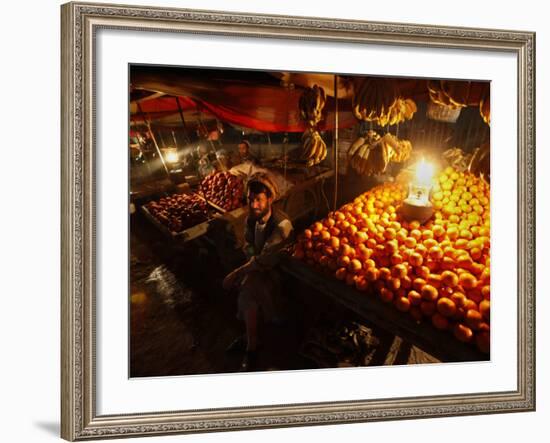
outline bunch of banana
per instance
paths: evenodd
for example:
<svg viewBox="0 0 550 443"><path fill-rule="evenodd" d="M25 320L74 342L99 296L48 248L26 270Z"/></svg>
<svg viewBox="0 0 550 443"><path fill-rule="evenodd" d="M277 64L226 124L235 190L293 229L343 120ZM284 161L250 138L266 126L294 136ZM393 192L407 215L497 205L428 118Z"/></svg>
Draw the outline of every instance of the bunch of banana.
<svg viewBox="0 0 550 443"><path fill-rule="evenodd" d="M468 102L471 83L468 81L457 81L435 80L430 80L428 83L428 90L431 101L436 104L445 106L454 109L460 108L468 106Z"/></svg>
<svg viewBox="0 0 550 443"><path fill-rule="evenodd" d="M410 155L412 151L412 143L407 140L399 140L397 145L391 158L391 161L399 163L403 162L409 159Z"/></svg>
<svg viewBox="0 0 550 443"><path fill-rule="evenodd" d="M314 85L315 86L306 88L300 97L299 102L300 117L311 127L316 126L322 118L322 111L325 105L326 99L324 88Z"/></svg>
<svg viewBox="0 0 550 443"><path fill-rule="evenodd" d="M415 103L412 99L408 99L398 98L395 102L390 111L388 120L386 124L393 125L398 124L411 119L417 111L417 107Z"/></svg>
<svg viewBox="0 0 550 443"><path fill-rule="evenodd" d="M479 105L480 114L483 120L486 124L490 125L490 93L489 88L487 88L482 95Z"/></svg>
<svg viewBox="0 0 550 443"><path fill-rule="evenodd" d="M302 160L305 160L308 167L315 165L321 162L326 158L327 152L327 147L320 134L315 128L311 127L306 130L302 136Z"/></svg>
<svg viewBox="0 0 550 443"><path fill-rule="evenodd" d="M390 119L390 114L394 105L399 97L399 91L396 82L390 79L366 77L357 80L354 84L355 92L352 103L352 109L355 117L360 120L377 122L381 126L386 126Z"/></svg>
<svg viewBox="0 0 550 443"><path fill-rule="evenodd" d="M349 165L359 174L373 175L383 173L390 161L399 162L405 161L409 158L412 151L412 145L410 141L406 140L400 140L391 134L386 134L382 137L372 130L365 135L360 137L353 142L347 153L348 157Z"/></svg>
<svg viewBox="0 0 550 443"><path fill-rule="evenodd" d="M443 152L443 157L446 163L451 166L456 170L462 172L466 171L470 162L471 158L471 154L465 153L462 149L457 147L453 147Z"/></svg>

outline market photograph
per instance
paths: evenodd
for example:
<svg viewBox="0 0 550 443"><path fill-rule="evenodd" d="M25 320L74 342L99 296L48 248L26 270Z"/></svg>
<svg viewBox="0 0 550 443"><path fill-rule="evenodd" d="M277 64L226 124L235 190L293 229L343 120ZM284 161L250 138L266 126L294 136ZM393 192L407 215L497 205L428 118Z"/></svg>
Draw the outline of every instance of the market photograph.
<svg viewBox="0 0 550 443"><path fill-rule="evenodd" d="M386 77L337 73L320 73L201 68L130 64L128 100L129 235L129 377L148 377L264 371L303 370L391 365L438 364L490 360L490 82L431 78Z"/></svg>

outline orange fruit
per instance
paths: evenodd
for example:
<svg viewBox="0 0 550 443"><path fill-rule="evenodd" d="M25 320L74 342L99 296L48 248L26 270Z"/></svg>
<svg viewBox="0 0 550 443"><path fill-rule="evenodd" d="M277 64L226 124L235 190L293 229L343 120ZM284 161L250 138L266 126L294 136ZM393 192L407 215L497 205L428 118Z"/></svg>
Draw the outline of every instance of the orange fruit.
<svg viewBox="0 0 550 443"><path fill-rule="evenodd" d="M434 272L438 270L440 266L438 261L430 259L429 259L425 261L425 265L429 268L431 272Z"/></svg>
<svg viewBox="0 0 550 443"><path fill-rule="evenodd" d="M390 303L393 299L394 295L392 291L384 287L380 289L379 296L382 301L386 303Z"/></svg>
<svg viewBox="0 0 550 443"><path fill-rule="evenodd" d="M420 305L420 309L423 315L427 317L431 317L436 311L436 306L435 302L431 301L422 301Z"/></svg>
<svg viewBox="0 0 550 443"><path fill-rule="evenodd" d="M432 238L431 238L424 240L422 244L428 249L428 253L431 248L435 247L439 244L438 241Z"/></svg>
<svg viewBox="0 0 550 443"><path fill-rule="evenodd" d="M428 284L438 289L440 288L442 284L441 277L439 274L435 274L431 273L432 274L429 274L426 280Z"/></svg>
<svg viewBox="0 0 550 443"><path fill-rule="evenodd" d="M345 283L350 286L351 286L355 285L355 281L359 277L351 273L347 273L346 277L345 278Z"/></svg>
<svg viewBox="0 0 550 443"><path fill-rule="evenodd" d="M477 288L473 288L475 289L468 290L466 295L467 295L468 298L478 304L483 300L483 297L481 293L481 290Z"/></svg>
<svg viewBox="0 0 550 443"><path fill-rule="evenodd" d="M484 300L480 302L479 307L479 311L484 319L487 321L490 321L490 301L488 300Z"/></svg>
<svg viewBox="0 0 550 443"><path fill-rule="evenodd" d="M401 296L397 298L396 297L395 303L394 301L395 306L398 310L402 312L406 312L410 310L411 304L408 298L406 297Z"/></svg>
<svg viewBox="0 0 550 443"><path fill-rule="evenodd" d="M442 249L438 246L432 246L429 250L428 252L431 259L436 260L441 260L443 257L443 253Z"/></svg>
<svg viewBox="0 0 550 443"><path fill-rule="evenodd" d="M458 285L459 279L457 275L453 272L448 270L442 272L441 276L441 280L443 284L452 288L456 287Z"/></svg>
<svg viewBox="0 0 550 443"><path fill-rule="evenodd" d="M463 304L463 308L466 310L464 311L471 310L478 310L478 305L473 300L469 299L466 297L464 302Z"/></svg>
<svg viewBox="0 0 550 443"><path fill-rule="evenodd" d="M315 222L313 225L313 229L312 229L315 234L315 232L320 233L323 229L323 224L320 222Z"/></svg>
<svg viewBox="0 0 550 443"><path fill-rule="evenodd" d="M416 248L415 246L415 251L421 255L423 257L425 257L427 255L427 251L428 251L426 247L422 244L417 244Z"/></svg>
<svg viewBox="0 0 550 443"><path fill-rule="evenodd" d="M352 260L351 260L349 265L348 266L348 272L353 273L357 273L362 269L362 265L360 261L358 259L354 259Z"/></svg>
<svg viewBox="0 0 550 443"><path fill-rule="evenodd" d="M407 248L413 248L416 246L417 242L415 238L411 236L412 237L409 237L405 238L404 243Z"/></svg>
<svg viewBox="0 0 550 443"><path fill-rule="evenodd" d="M460 341L467 343L471 341L473 337L473 333L472 330L465 325L461 323L457 323L454 327L453 330L454 336Z"/></svg>
<svg viewBox="0 0 550 443"><path fill-rule="evenodd" d="M490 300L490 286L488 285L486 285L481 288L481 293L484 299L486 300Z"/></svg>
<svg viewBox="0 0 550 443"><path fill-rule="evenodd" d="M450 297L457 307L462 308L467 300L465 294L464 294L460 292L454 292Z"/></svg>
<svg viewBox="0 0 550 443"><path fill-rule="evenodd" d="M439 313L436 312L431 318L432 323L436 328L441 330L445 330L449 328L449 323L448 319Z"/></svg>
<svg viewBox="0 0 550 443"><path fill-rule="evenodd" d="M424 284L426 285L423 285L420 291L423 300L429 301L432 302L438 299L438 290L433 286L428 284ZM414 283L413 281L413 285L414 287Z"/></svg>
<svg viewBox="0 0 550 443"><path fill-rule="evenodd" d="M371 238L369 238L366 243L367 247L371 249L374 249L377 245L377 243L375 239Z"/></svg>
<svg viewBox="0 0 550 443"><path fill-rule="evenodd" d="M466 313L465 318L465 322L467 326L474 330L480 329L479 328L480 324L482 323L483 319L482 315L476 310L472 309L468 309Z"/></svg>
<svg viewBox="0 0 550 443"><path fill-rule="evenodd" d="M346 268L342 267L336 271L335 276L338 280L345 280L345 279L347 275Z"/></svg>
<svg viewBox="0 0 550 443"><path fill-rule="evenodd" d="M421 294L418 292L414 290L410 290L407 296L412 306L418 306L421 304L422 300Z"/></svg>
<svg viewBox="0 0 550 443"><path fill-rule="evenodd" d="M401 278L401 287L408 290L409 289L412 287L412 282L411 278L407 275L406 275L402 277Z"/></svg>
<svg viewBox="0 0 550 443"><path fill-rule="evenodd" d="M382 267L379 269L380 273L380 279L384 281L387 281L391 279L391 270L386 267Z"/></svg>
<svg viewBox="0 0 550 443"><path fill-rule="evenodd" d="M372 267L376 268L376 264L374 260L372 259L368 259L364 261L363 266L364 269L368 269Z"/></svg>
<svg viewBox="0 0 550 443"><path fill-rule="evenodd" d="M476 344L479 350L484 353L489 353L490 351L490 333L486 331L482 331L477 333L475 338Z"/></svg>
<svg viewBox="0 0 550 443"><path fill-rule="evenodd" d="M397 251L398 253L399 247L397 241L393 240L392 241L388 241L385 245L385 251L388 255L395 254Z"/></svg>
<svg viewBox="0 0 550 443"><path fill-rule="evenodd" d="M407 276L407 267L403 264L397 264L392 267L391 271L394 278L403 278Z"/></svg>
<svg viewBox="0 0 550 443"><path fill-rule="evenodd" d="M391 240L395 239L397 234L394 228L387 228L384 232L384 236L386 240Z"/></svg>
<svg viewBox="0 0 550 443"><path fill-rule="evenodd" d="M456 311L457 308L455 303L452 299L444 297L441 297L437 302L437 309L440 314L446 317L452 317L455 315Z"/></svg>
<svg viewBox="0 0 550 443"><path fill-rule="evenodd" d="M451 240L455 240L458 238L459 234L458 228L456 227L449 227L446 232L447 237Z"/></svg>
<svg viewBox="0 0 550 443"><path fill-rule="evenodd" d="M401 286L401 280L398 278L391 278L388 282L387 284L388 288L392 290L393 291L397 291Z"/></svg>
<svg viewBox="0 0 550 443"><path fill-rule="evenodd" d="M445 230L442 226L438 225L437 225L432 228L433 232L436 237L441 237L445 234Z"/></svg>
<svg viewBox="0 0 550 443"><path fill-rule="evenodd" d="M472 274L468 273L464 273L459 276L459 285L460 285L465 289L472 289L476 287L478 282L477 281L477 280Z"/></svg>
<svg viewBox="0 0 550 443"><path fill-rule="evenodd" d="M425 240L429 239L433 239L434 235L432 231L430 229L426 229L422 231L422 239Z"/></svg>
<svg viewBox="0 0 550 443"><path fill-rule="evenodd" d="M413 289L419 292L421 292L423 287L426 285L426 280L425 280L422 278L415 278L412 283Z"/></svg>
<svg viewBox="0 0 550 443"><path fill-rule="evenodd" d="M365 277L368 281L373 282L377 280L380 276L380 271L377 269L373 267L371 267L367 269L365 273Z"/></svg>
<svg viewBox="0 0 550 443"><path fill-rule="evenodd" d="M365 278L361 277L361 278L356 279L355 284L356 288L360 291L366 291L368 288L368 282Z"/></svg>
<svg viewBox="0 0 550 443"><path fill-rule="evenodd" d="M409 262L412 266L416 267L420 267L421 266L423 262L423 258L422 255L417 252L413 252L409 257Z"/></svg>
<svg viewBox="0 0 550 443"><path fill-rule="evenodd" d="M397 265L403 263L403 259L402 255L398 253L393 253L390 259L392 264L393 265Z"/></svg>
<svg viewBox="0 0 550 443"><path fill-rule="evenodd" d="M343 239L341 239L341 243L340 245L339 252L341 256L350 256L352 253L353 248L348 244L343 242Z"/></svg>
<svg viewBox="0 0 550 443"><path fill-rule="evenodd" d="M424 279L428 278L428 277L430 273L430 269L426 266L422 266L418 267L415 267L415 272L416 276Z"/></svg>
<svg viewBox="0 0 550 443"><path fill-rule="evenodd" d="M346 255L344 255L337 258L337 262L340 267L342 267L346 268L350 265L351 261L350 257Z"/></svg>

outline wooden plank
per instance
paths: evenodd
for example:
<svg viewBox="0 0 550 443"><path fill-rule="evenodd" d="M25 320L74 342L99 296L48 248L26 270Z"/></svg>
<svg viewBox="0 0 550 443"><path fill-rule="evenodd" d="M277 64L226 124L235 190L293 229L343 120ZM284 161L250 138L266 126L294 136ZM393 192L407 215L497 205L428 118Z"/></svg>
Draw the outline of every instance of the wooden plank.
<svg viewBox="0 0 550 443"><path fill-rule="evenodd" d="M435 329L432 325L426 322L417 323L410 315L398 311L390 304L383 303L371 292L361 292L350 286L318 271L299 260L285 255L281 262L281 267L286 273L311 286L383 329L402 338L444 362L477 361L489 361L489 356L482 353L473 346L459 342L452 334Z"/></svg>

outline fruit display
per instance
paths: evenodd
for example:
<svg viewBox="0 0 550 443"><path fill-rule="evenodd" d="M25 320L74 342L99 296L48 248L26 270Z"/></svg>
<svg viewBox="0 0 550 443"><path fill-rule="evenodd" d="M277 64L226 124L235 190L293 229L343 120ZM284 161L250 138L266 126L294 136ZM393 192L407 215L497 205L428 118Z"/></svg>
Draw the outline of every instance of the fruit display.
<svg viewBox="0 0 550 443"><path fill-rule="evenodd" d="M242 179L228 172L219 172L210 174L201 183L199 191L208 201L227 211L230 211L243 206L244 183Z"/></svg>
<svg viewBox="0 0 550 443"><path fill-rule="evenodd" d="M302 153L301 158L306 161L306 165L309 167L317 164L321 162L326 158L327 152L327 147L320 134L316 129L308 128L302 136Z"/></svg>
<svg viewBox="0 0 550 443"><path fill-rule="evenodd" d="M167 227L170 231L178 233L195 225L203 222L207 220L209 216L209 208L205 201L195 194L173 194L167 197L163 197L156 201L151 201L144 206L154 218L155 217L159 222Z"/></svg>
<svg viewBox="0 0 550 443"><path fill-rule="evenodd" d="M436 104L445 106L452 109L462 108L468 106L468 102L470 91L471 83L467 81L456 81L434 80L430 80L428 83L428 90L431 101Z"/></svg>
<svg viewBox="0 0 550 443"><path fill-rule="evenodd" d="M317 124L322 120L322 112L325 105L326 99L325 93L323 88L316 85L306 88L300 97L299 102L300 117L307 123L308 127L302 136L301 144L302 148L301 155L301 160L306 162L307 167L315 165L323 161L326 157L327 153L327 149L326 145L317 129Z"/></svg>
<svg viewBox="0 0 550 443"><path fill-rule="evenodd" d="M358 79L354 85L355 91L352 104L352 108L354 115L358 120L375 122L381 126L394 125L411 119L417 110L415 102L411 99L405 99L400 96L399 89L395 81L391 79L375 78L364 78Z"/></svg>
<svg viewBox="0 0 550 443"><path fill-rule="evenodd" d="M300 97L299 102L300 117L307 123L309 127L314 127L322 120L322 111L325 105L326 99L324 88L314 85L315 86L306 88Z"/></svg>
<svg viewBox="0 0 550 443"><path fill-rule="evenodd" d="M402 162L408 159L412 150L412 144L406 140L400 140L396 137L388 133L382 136L371 130L364 135L355 140L351 145L347 153L350 166L359 174L374 175L383 173L386 169L390 161L398 162Z"/></svg>
<svg viewBox="0 0 550 443"><path fill-rule="evenodd" d="M490 321L490 184L468 172L460 172L449 166L433 179L431 199L434 209L434 216L423 225L416 221L406 221L401 217L399 206L407 196L407 187L398 183L389 183L371 189L309 227L300 234L293 250L293 256L319 268L368 296L375 296L385 303L392 303L397 310L409 313L417 322L428 321L437 329L447 331L462 342L475 344L482 352L489 353Z"/></svg>

